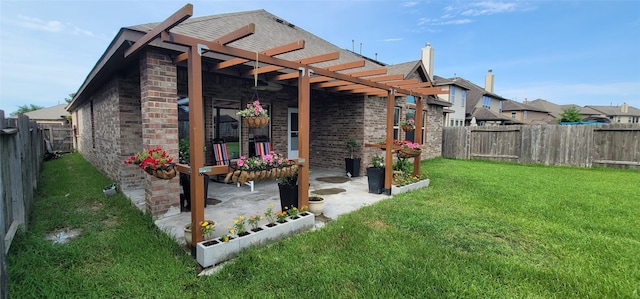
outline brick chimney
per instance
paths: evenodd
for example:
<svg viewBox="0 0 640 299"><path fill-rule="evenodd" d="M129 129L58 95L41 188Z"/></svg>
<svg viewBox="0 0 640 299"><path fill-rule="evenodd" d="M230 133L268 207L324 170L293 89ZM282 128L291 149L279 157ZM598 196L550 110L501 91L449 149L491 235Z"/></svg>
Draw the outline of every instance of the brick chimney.
<svg viewBox="0 0 640 299"><path fill-rule="evenodd" d="M621 112L624 113L628 113L628 104L625 103L627 102L624 102L621 107Z"/></svg>
<svg viewBox="0 0 640 299"><path fill-rule="evenodd" d="M429 41L425 43L425 48L422 48L421 56L421 60L426 69L427 70L430 81L433 81L434 63L434 50L431 46Z"/></svg>
<svg viewBox="0 0 640 299"><path fill-rule="evenodd" d="M523 104L528 105L529 103L528 99L526 97L523 102Z"/></svg>
<svg viewBox="0 0 640 299"><path fill-rule="evenodd" d="M485 91L492 93L494 92L494 76L491 69L489 69L487 74L485 78Z"/></svg>

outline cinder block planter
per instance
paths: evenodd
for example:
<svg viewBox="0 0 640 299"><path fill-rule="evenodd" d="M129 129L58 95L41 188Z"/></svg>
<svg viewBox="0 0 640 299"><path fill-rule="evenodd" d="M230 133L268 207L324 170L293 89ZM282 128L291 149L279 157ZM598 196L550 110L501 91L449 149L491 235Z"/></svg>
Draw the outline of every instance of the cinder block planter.
<svg viewBox="0 0 640 299"><path fill-rule="evenodd" d="M297 219L293 219L287 218L287 222L283 223L279 223L275 227L261 226L263 230L256 232L250 231L249 235L233 239L228 242L219 242L216 244L210 245L205 241L197 243L196 250L196 259L202 267L209 267L220 263L236 256L240 251L253 246L263 245L271 241L282 239L293 234L302 232L313 228L315 224L315 216L308 212L306 216L302 216Z"/></svg>
<svg viewBox="0 0 640 299"><path fill-rule="evenodd" d="M393 186L391 192L392 195L395 195L403 193L417 189L430 186L429 185L430 181L429 179L425 179L414 183L403 186L397 187L399 186Z"/></svg>

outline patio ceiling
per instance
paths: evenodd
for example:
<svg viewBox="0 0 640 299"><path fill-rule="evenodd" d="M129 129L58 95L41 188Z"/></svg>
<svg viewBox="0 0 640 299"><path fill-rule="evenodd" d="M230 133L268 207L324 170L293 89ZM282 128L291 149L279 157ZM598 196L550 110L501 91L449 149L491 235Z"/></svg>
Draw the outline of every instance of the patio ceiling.
<svg viewBox="0 0 640 299"><path fill-rule="evenodd" d="M215 166L199 167L204 164L204 152L196 149L204 148L202 109L202 71L222 72L232 67L243 76L253 76L257 83L259 75L271 81L281 81L298 87L299 131L299 162L304 167L308 167L309 149L309 124L310 90L312 88L333 92L387 97L387 123L386 136L387 144L392 144L393 114L394 97L399 96L412 95L419 98L416 102L416 110L422 110L422 100L428 96L447 92L438 87L432 87L429 82L420 82L416 79L404 80L404 74L389 74L386 68L360 70L365 64L365 60L361 60L335 64L323 67L313 65L339 59L339 52L333 52L292 60L281 59L275 56L304 49L306 41L302 40L261 51L250 51L227 45L255 33L255 25L250 23L212 40L205 40L173 32L170 30L193 15L193 5L187 4L167 19L154 27L123 52L125 57L130 57L158 38L164 43L184 47L184 51L173 59L175 64L186 62L188 77L188 93L191 100L189 112L191 138L190 143L191 167L184 165L177 167L180 172L192 175L199 174L220 174L228 172L227 166ZM205 218L202 207L203 193L203 180L191 180L192 199L192 222L194 226ZM299 184L299 205L306 205L308 201L308 171L300 171L298 176ZM386 159L385 188L391 193L391 172L392 152L390 146L386 151ZM200 230L192 230L193 239L197 242L203 239ZM414 173L419 173L419 160L414 162ZM422 113L416 114L416 122L421 123ZM421 143L421 134L416 134L416 142ZM349 71L342 74L338 71Z"/></svg>

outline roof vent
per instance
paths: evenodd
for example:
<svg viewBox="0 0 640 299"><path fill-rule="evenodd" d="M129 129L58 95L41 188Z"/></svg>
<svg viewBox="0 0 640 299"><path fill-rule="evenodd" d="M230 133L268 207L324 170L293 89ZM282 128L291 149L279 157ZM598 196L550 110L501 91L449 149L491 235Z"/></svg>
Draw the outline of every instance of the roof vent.
<svg viewBox="0 0 640 299"><path fill-rule="evenodd" d="M295 28L295 25L290 23L287 24L287 25L292 28Z"/></svg>
<svg viewBox="0 0 640 299"><path fill-rule="evenodd" d="M279 23L284 23L284 20L277 18L275 18L275 21Z"/></svg>

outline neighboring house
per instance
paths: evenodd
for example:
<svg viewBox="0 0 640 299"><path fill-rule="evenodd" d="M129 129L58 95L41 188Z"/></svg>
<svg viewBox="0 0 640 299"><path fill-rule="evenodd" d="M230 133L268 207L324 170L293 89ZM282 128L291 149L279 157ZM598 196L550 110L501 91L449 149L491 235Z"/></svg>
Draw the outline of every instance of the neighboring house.
<svg viewBox="0 0 640 299"><path fill-rule="evenodd" d="M43 135L45 138L51 142L52 149L65 152L70 152L74 149L73 142L73 132L70 120L71 115L65 108L68 104L61 104L54 106L40 109L24 113L29 119L37 122L40 127L44 130ZM12 118L17 118L17 115L9 117Z"/></svg>
<svg viewBox="0 0 640 299"><path fill-rule="evenodd" d="M522 103L510 100L503 101L502 115L509 117L513 120L520 122L524 124L549 124L554 122L555 118L548 112L543 109L529 105L528 105L526 100Z"/></svg>
<svg viewBox="0 0 640 299"><path fill-rule="evenodd" d="M454 95L458 93L465 96L464 101L460 100L460 104L464 104L464 121L466 126L473 125L485 126L520 123L502 115L502 103L506 100L493 92L494 82L494 75L490 69L488 73L485 77L485 88L481 87L465 79L459 77L449 78L444 78L436 76L434 78L435 85L449 89L449 99L453 91ZM455 118L459 118L462 107L458 107L454 106L452 116L448 116L449 120L453 118L455 126Z"/></svg>
<svg viewBox="0 0 640 299"><path fill-rule="evenodd" d="M606 117L610 119L612 123L639 123L640 117L640 110L625 103L620 106L585 106L585 108L590 108L598 113L590 116Z"/></svg>
<svg viewBox="0 0 640 299"><path fill-rule="evenodd" d="M592 106L588 105L583 107L574 104L562 105L558 105L542 99L536 99L536 100L524 103L539 109L548 111L550 115L555 119L549 123L557 123L560 118L563 110L573 107L578 109L583 118L594 117L605 117L610 119L612 123L638 123L640 118L640 110L624 103L620 106Z"/></svg>
<svg viewBox="0 0 640 299"><path fill-rule="evenodd" d="M452 106L445 111L445 126L455 127L456 126L465 126L467 98L467 93L469 89L460 84L461 80L458 78L447 79L436 76L435 77L436 84L443 89L448 91L448 94L438 96L443 100L449 102Z"/></svg>
<svg viewBox="0 0 640 299"><path fill-rule="evenodd" d="M87 77L68 108L79 128L78 151L89 161L125 189L145 187L146 209L156 218L176 213L180 189L176 179L165 182L154 181L137 168L122 165L126 157L147 147L162 146L170 155L178 156L178 138L188 138L182 129L185 118L178 115L189 109L187 63L179 60L185 48L156 38L134 55L125 58L124 52L158 23L121 28ZM275 152L284 153L291 158L298 156L298 99L297 72L288 73L270 65L254 68L255 62L204 51L201 55L203 70L202 90L205 146L210 145L213 139L222 139L237 149L238 154L249 155L255 136L268 137ZM389 66L338 47L264 10L258 10L187 19L171 29L172 33L209 41L228 34L251 23L255 24L255 33L228 42L229 47L260 53L304 42L304 47L269 55L288 61L304 61L337 51L339 59L304 63L319 68L337 68L336 72L370 80L395 73L418 82L431 82L423 64L419 61ZM374 144L386 138L387 101L383 91L371 96L369 90L353 90L348 86L333 85L321 76L311 77L309 125L309 166L344 170L344 157L350 156L344 143L351 138L356 138L360 144ZM422 159L441 155L443 109L450 105L431 96L426 99L422 112L424 133ZM255 129L245 128L236 113L254 98L254 90L272 118L266 128ZM410 96L397 96L394 105L394 138L411 139L411 135L397 129L398 122L417 113ZM372 156L381 150L360 146L355 155L362 158L362 173ZM206 151L207 166L213 164L213 152ZM344 69L345 64L363 61L363 65ZM255 89L254 76L257 72L260 83Z"/></svg>

